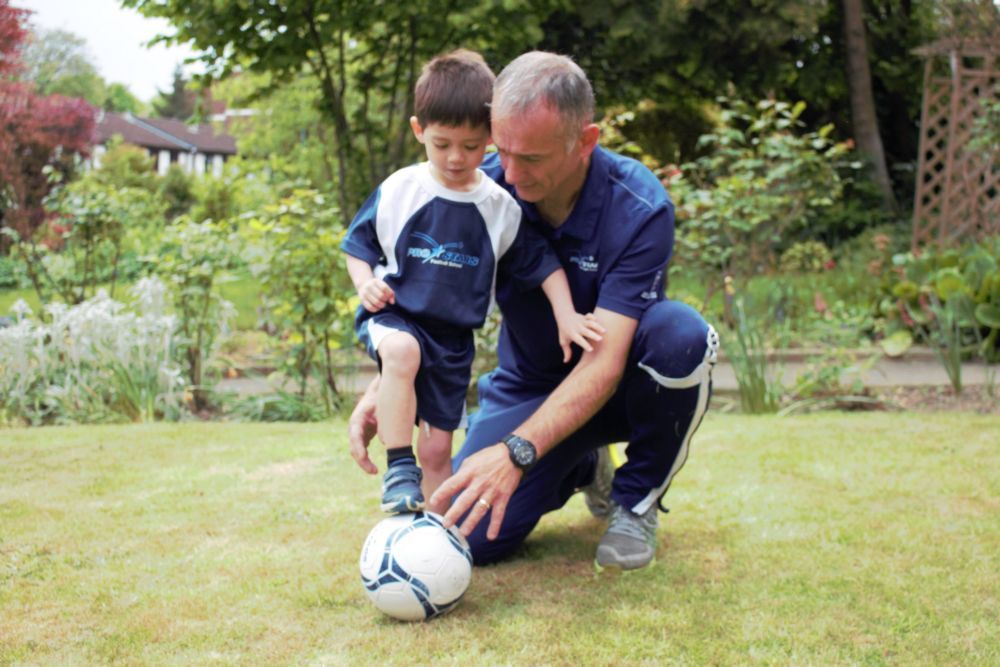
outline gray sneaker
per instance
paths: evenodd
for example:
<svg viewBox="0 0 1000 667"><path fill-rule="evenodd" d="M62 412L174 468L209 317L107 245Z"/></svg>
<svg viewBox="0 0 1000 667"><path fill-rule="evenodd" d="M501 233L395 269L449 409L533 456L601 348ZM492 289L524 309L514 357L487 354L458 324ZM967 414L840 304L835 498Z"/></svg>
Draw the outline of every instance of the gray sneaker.
<svg viewBox="0 0 1000 667"><path fill-rule="evenodd" d="M587 507L592 515L597 518L606 518L610 513L612 484L615 470L613 465L608 447L602 447L597 450L597 461L593 481L582 489Z"/></svg>
<svg viewBox="0 0 1000 667"><path fill-rule="evenodd" d="M621 506L617 502L611 501L609 526L596 551L595 566L599 572L608 567L615 567L624 570L631 570L649 565L654 560L656 541L656 532L658 525L657 505L652 505L643 515L638 515Z"/></svg>

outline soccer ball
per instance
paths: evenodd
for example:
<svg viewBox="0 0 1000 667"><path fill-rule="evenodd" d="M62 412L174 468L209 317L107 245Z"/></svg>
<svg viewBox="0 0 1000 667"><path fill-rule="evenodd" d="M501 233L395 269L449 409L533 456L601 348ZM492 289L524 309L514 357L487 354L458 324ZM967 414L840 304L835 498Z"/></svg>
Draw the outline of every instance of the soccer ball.
<svg viewBox="0 0 1000 667"><path fill-rule="evenodd" d="M440 516L430 512L394 515L381 521L369 533L360 556L361 579L368 595L378 609L395 618L408 621L426 620L446 613L456 606L467 589L471 579L472 557L466 540L456 528L445 529Z"/></svg>

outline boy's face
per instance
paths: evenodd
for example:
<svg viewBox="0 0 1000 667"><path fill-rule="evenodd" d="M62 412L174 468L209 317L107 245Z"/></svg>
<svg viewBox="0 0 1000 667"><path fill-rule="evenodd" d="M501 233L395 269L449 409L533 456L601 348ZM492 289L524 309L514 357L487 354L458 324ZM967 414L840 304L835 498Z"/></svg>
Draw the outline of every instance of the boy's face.
<svg viewBox="0 0 1000 667"><path fill-rule="evenodd" d="M472 190L478 183L478 173L476 169L482 161L485 150L491 141L487 126L449 126L436 123L430 123L422 128L415 117L411 117L411 126L418 141L424 145L432 173L439 182L451 189L462 191Z"/></svg>

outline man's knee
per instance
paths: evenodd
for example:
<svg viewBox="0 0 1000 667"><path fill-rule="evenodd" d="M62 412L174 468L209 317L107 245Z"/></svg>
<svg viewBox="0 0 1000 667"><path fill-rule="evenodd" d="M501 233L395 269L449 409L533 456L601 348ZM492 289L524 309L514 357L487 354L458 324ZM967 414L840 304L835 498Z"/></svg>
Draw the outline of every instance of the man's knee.
<svg viewBox="0 0 1000 667"><path fill-rule="evenodd" d="M657 303L647 309L640 320L633 345L632 356L637 363L663 377L677 379L688 377L706 363L714 364L718 346L718 337L714 330L695 309L681 302L665 300Z"/></svg>

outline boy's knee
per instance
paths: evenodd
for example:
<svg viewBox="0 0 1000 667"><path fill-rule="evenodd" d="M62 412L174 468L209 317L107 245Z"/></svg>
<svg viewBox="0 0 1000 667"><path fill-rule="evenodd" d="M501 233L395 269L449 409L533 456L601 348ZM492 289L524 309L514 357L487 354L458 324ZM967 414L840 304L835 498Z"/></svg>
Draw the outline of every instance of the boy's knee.
<svg viewBox="0 0 1000 667"><path fill-rule="evenodd" d="M398 331L385 337L381 342L378 349L378 353L381 360L383 373L391 373L415 376L420 366L421 353L419 344L415 337L406 332Z"/></svg>
<svg viewBox="0 0 1000 667"><path fill-rule="evenodd" d="M451 442L449 438L447 441L426 441L418 443L418 456L423 465L437 469L444 469L449 472L451 471Z"/></svg>

